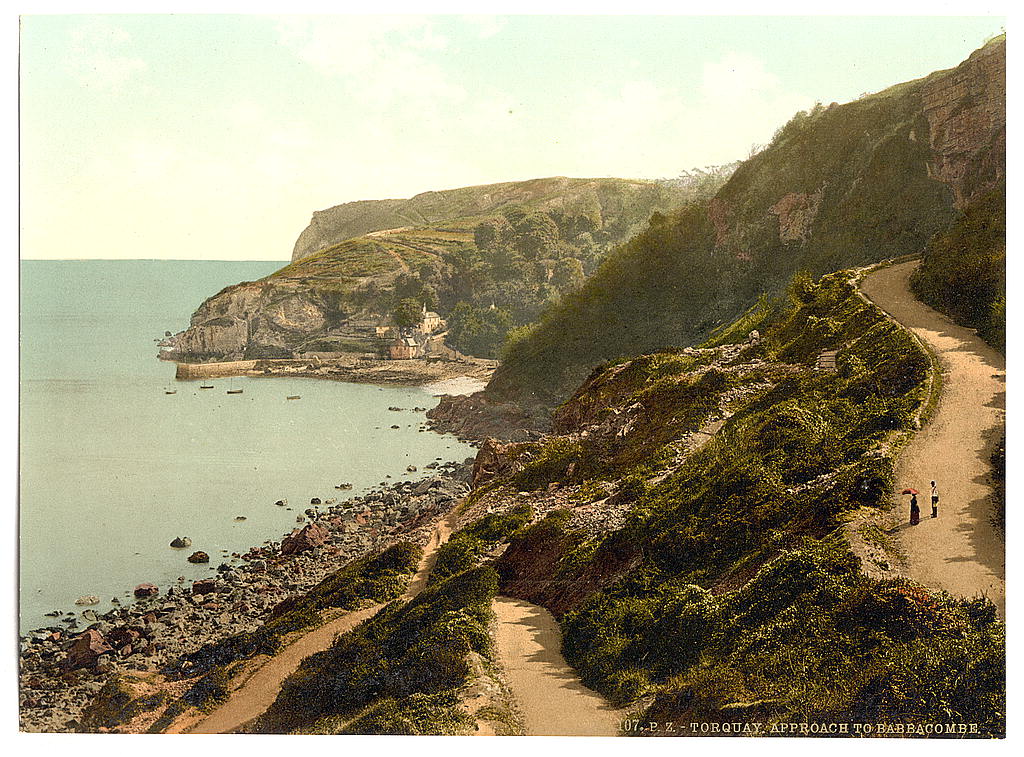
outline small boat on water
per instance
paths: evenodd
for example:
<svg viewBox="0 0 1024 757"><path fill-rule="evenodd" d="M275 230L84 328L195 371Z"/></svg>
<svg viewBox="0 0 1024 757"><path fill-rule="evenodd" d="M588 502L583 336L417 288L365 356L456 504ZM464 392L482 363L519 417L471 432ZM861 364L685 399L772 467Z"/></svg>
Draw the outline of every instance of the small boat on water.
<svg viewBox="0 0 1024 757"><path fill-rule="evenodd" d="M297 400L301 399L301 396L297 395L292 395L294 396L287 396L288 401L289 400Z"/></svg>
<svg viewBox="0 0 1024 757"><path fill-rule="evenodd" d="M244 390L240 389L235 389L233 390L228 390L227 389L226 394L242 394Z"/></svg>
<svg viewBox="0 0 1024 757"><path fill-rule="evenodd" d="M165 394L170 395L172 395L176 394L176 390L165 390Z"/></svg>
<svg viewBox="0 0 1024 757"><path fill-rule="evenodd" d="M199 389L212 389L215 387L212 385L200 385Z"/></svg>

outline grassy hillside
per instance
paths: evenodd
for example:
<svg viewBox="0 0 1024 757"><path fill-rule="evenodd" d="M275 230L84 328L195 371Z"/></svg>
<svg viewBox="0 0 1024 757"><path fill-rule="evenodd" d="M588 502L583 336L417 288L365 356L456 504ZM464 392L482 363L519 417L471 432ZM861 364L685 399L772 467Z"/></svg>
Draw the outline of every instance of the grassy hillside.
<svg viewBox="0 0 1024 757"><path fill-rule="evenodd" d="M494 358L510 330L532 324L543 310L578 288L607 252L637 232L651 215L697 198L711 196L734 169L732 165L687 173L677 179L662 181L555 178L430 193L405 201L420 209L403 221L430 224L379 229L350 239L346 234L354 228L343 224L333 231L327 220L316 218L304 236L316 229L322 244L265 279L231 286L205 301L192 316L190 328L175 337L175 358L186 361L223 360L291 356L296 352L346 349L349 320L386 319L400 309L418 311L423 304L448 321L447 345L468 354ZM367 228L391 225L386 214L380 222L369 223ZM381 346L364 342L362 351L373 351Z"/></svg>
<svg viewBox="0 0 1024 757"><path fill-rule="evenodd" d="M487 218L497 216L504 207L519 205L531 210L586 214L593 218L599 228L606 227L609 236L621 236L622 229L615 229L616 223L625 226L645 220L652 207L675 207L687 194L695 182L661 182L609 178L601 179L551 177L519 182L509 182L427 192L402 200L387 199L348 203L315 213L310 225L297 240L292 260L296 261L352 238L387 229L433 227L441 224L466 229Z"/></svg>
<svg viewBox="0 0 1024 757"><path fill-rule="evenodd" d="M821 273L924 250L934 234L948 227L954 216L954 198L966 191L957 177L970 176L971 192L990 185L1001 170L990 143L1005 131L1005 103L990 82L1001 70L997 60L1006 43L996 40L956 69L937 73L843 105L819 106L798 114L779 130L768 147L742 164L711 200L695 202L667 216L656 214L642 233L609 254L586 285L551 308L529 332L517 332L506 346L504 362L488 388L496 398L523 397L557 405L597 363L675 345L694 343L753 304L762 293L777 293L796 270ZM973 131L960 123L969 115Z"/></svg>
<svg viewBox="0 0 1024 757"><path fill-rule="evenodd" d="M1000 186L971 203L946 229L931 239L925 252L923 264L912 280L912 287L919 298L964 325L978 329L979 335L998 349L1005 351L1006 265L1006 195L1004 181Z"/></svg>
<svg viewBox="0 0 1024 757"><path fill-rule="evenodd" d="M251 732L274 733L436 735L456 735L471 732L476 718L460 706L460 689L473 677L472 660L489 660L493 651L487 628L491 613L490 604L497 588L497 579L490 567L465 571L427 589L406 604L392 603L348 634L340 636L329 650L307 657L296 672L287 678L274 704L252 725Z"/></svg>
<svg viewBox="0 0 1024 757"><path fill-rule="evenodd" d="M977 723L980 737L1005 733L1004 631L990 602L952 598L899 577L897 548L885 530L870 527L871 514L888 506L893 487L893 456L929 408L929 357L907 334L860 297L842 271L815 281L805 275L796 276L780 301L764 301L698 351L677 349L604 365L556 412L556 436L514 448L519 471L478 491L495 518L503 507L548 509L547 517L509 535L510 545L495 564L502 593L546 605L562 623L564 654L586 683L622 705L649 698L640 722L760 722L768 729L803 723L899 723L905 734L935 722ZM849 529L867 532L881 550L870 565L862 564L846 537ZM812 368L823 350L838 350L836 372ZM590 511L623 513L595 532ZM564 490L569 509L550 511L551 489ZM736 347L752 327L763 334L757 346ZM700 431L717 419L725 423L708 442Z"/></svg>

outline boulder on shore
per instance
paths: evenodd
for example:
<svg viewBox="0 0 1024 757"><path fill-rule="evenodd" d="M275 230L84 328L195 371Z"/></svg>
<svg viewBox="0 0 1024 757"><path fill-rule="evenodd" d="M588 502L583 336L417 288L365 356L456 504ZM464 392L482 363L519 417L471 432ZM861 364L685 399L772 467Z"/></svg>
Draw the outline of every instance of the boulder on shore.
<svg viewBox="0 0 1024 757"><path fill-rule="evenodd" d="M190 563L208 563L210 559L208 554L202 551L196 551L191 555L187 558Z"/></svg>
<svg viewBox="0 0 1024 757"><path fill-rule="evenodd" d="M150 583L143 583L136 586L134 590L134 596L138 598L143 598L153 596L159 593L158 587Z"/></svg>
<svg viewBox="0 0 1024 757"><path fill-rule="evenodd" d="M67 665L70 670L95 666L101 655L110 653L114 650L106 641L101 633L94 629L88 629L77 637L69 649L67 659Z"/></svg>
<svg viewBox="0 0 1024 757"><path fill-rule="evenodd" d="M195 581L192 586L192 595L201 595L213 593L217 590L217 580L212 578L210 579L203 579Z"/></svg>
<svg viewBox="0 0 1024 757"><path fill-rule="evenodd" d="M327 542L330 533L326 529L316 523L312 523L299 530L294 532L282 540L280 550L282 555L297 554L321 546Z"/></svg>

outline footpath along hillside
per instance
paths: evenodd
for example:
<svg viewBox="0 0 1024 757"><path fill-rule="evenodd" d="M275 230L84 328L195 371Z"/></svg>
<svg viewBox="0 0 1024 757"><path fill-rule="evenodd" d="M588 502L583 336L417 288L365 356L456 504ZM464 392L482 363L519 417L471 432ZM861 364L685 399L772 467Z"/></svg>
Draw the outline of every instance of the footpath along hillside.
<svg viewBox="0 0 1024 757"><path fill-rule="evenodd" d="M620 714L604 698L583 686L576 673L566 662L561 653L561 636L556 622L544 608L519 600L497 597L493 604L497 618L495 639L498 656L507 674L507 682L519 710L525 733L529 735L616 735ZM345 633L377 612L383 605L377 605L348 613L303 635L270 660L234 691L226 701L199 722L178 721L168 732L209 733L230 733L261 715L276 699L286 678L298 669L303 659L329 647L337 634ZM424 589L437 557L437 550L450 536L455 526L456 516L450 515L439 522L403 599L410 600Z"/></svg>
<svg viewBox="0 0 1024 757"><path fill-rule="evenodd" d="M993 490L990 481L990 457L1003 432L1005 421L1005 358L971 331L915 299L908 284L920 261L912 261L877 270L863 279L860 289L876 304L924 341L936 354L942 368L942 391L936 414L903 451L897 469L897 486L919 489L922 520L918 526L901 528L902 538L911 577L924 585L967 597L985 594L997 607L1001 618L1005 616L1005 547L991 520ZM936 480L941 495L937 518L931 519L929 491L931 481Z"/></svg>

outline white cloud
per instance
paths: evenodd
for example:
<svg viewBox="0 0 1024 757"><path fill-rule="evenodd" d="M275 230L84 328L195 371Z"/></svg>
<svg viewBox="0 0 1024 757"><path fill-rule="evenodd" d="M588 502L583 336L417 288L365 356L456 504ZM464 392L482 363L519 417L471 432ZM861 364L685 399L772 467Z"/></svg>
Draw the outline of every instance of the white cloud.
<svg viewBox="0 0 1024 757"><path fill-rule="evenodd" d="M71 31L66 62L72 72L85 87L114 92L122 90L131 78L148 67L145 61L129 52L131 41L130 33L121 28L103 21L94 21Z"/></svg>
<svg viewBox="0 0 1024 757"><path fill-rule="evenodd" d="M284 46L292 50L299 59L321 73L336 79L347 95L355 99L358 106L382 109L397 103L444 106L464 100L466 93L462 87L452 82L442 69L430 56L444 50L449 41L437 31L429 18L416 16L334 16L330 17L293 17L281 19L278 24L279 39Z"/></svg>
<svg viewBox="0 0 1024 757"><path fill-rule="evenodd" d="M498 34L506 26L507 22L504 18L494 15L469 15L461 17L463 22L467 24L479 39L488 39Z"/></svg>

